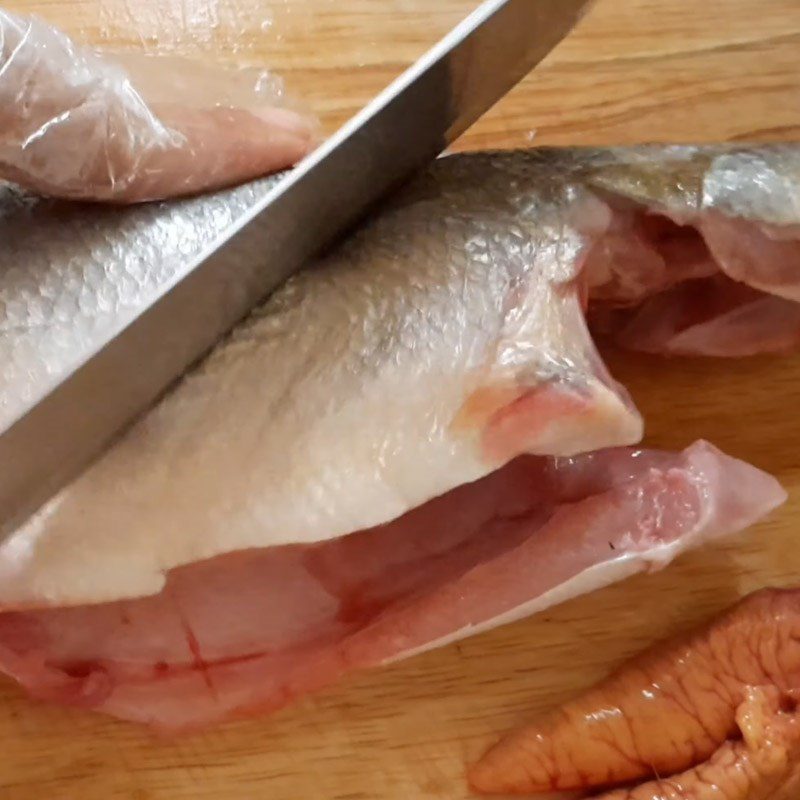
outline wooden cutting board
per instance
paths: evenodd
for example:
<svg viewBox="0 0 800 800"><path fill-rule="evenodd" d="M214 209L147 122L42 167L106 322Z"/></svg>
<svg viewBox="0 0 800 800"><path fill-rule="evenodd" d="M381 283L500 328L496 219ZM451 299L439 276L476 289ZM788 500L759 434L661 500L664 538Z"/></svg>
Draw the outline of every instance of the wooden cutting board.
<svg viewBox="0 0 800 800"><path fill-rule="evenodd" d="M762 358L731 362L650 359L616 355L610 361L615 374L631 389L648 422L647 442L676 449L701 436L777 475L793 495L782 511L738 540L688 556L662 573L634 579L527 620L393 667L353 678L350 682L271 717L173 741L158 741L134 727L91 715L32 704L9 684L0 684L0 799L15 800L412 800L465 798L462 767L501 731L536 710L558 703L658 637L684 629L760 586L800 583L800 358ZM557 144L800 138L800 1L787 0L600 0L595 12L549 61L458 144L465 148ZM84 39L108 46L185 53L213 59L267 64L286 76L290 87L320 114L328 131L345 119L476 3L463 0L115 0L6 0L7 9L38 13Z"/></svg>

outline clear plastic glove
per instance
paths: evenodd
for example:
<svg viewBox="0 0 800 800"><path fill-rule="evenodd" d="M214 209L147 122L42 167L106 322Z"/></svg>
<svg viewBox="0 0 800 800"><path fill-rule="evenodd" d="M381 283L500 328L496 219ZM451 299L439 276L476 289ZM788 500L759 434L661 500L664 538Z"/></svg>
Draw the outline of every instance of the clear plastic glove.
<svg viewBox="0 0 800 800"><path fill-rule="evenodd" d="M66 35L35 18L20 17L0 10L0 178L48 196L88 200L132 202L191 194L236 183L293 165L313 147L316 130L312 119L285 106L279 81L261 71L221 71L173 59L143 58L126 60L107 58L75 45ZM130 77L138 70L140 81Z"/></svg>

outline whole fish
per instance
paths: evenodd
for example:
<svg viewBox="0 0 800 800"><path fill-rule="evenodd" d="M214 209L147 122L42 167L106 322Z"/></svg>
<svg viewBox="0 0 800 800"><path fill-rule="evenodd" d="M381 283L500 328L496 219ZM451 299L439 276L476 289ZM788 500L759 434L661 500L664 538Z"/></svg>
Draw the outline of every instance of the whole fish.
<svg viewBox="0 0 800 800"><path fill-rule="evenodd" d="M40 697L80 704L172 729L281 704L353 669L396 659L521 616L644 569L662 566L687 547L750 525L783 501L784 493L772 478L700 442L678 455L631 450L642 434L642 420L597 353L585 319L623 340L638 326L647 350L733 354L788 347L798 339L796 281L786 263L800 236L800 146L755 149L656 147L621 150L538 150L466 154L439 159L335 250L291 280L99 461L0 546L0 666ZM68 362L92 347L93 331L121 324L143 295L169 283L176 259L198 251L204 239L246 210L263 183L213 197L143 209L73 213L55 204L40 209L8 190L0 223L11 244L0 256L0 408L9 420ZM716 301L699 313L675 305L697 290ZM46 212L50 250L35 242L36 219Z"/></svg>

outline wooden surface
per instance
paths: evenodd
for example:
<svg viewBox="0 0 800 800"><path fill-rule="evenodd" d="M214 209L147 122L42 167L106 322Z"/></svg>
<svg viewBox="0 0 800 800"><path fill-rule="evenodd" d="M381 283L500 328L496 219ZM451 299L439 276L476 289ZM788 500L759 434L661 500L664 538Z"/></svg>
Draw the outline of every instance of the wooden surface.
<svg viewBox="0 0 800 800"><path fill-rule="evenodd" d="M526 621L384 670L367 674L272 717L170 742L154 740L138 729L90 715L31 704L7 684L0 685L0 799L9 800L411 800L465 798L461 767L495 735L532 711L558 703L655 638L681 630L759 586L800 583L800 358L713 363L614 356L610 359L617 376L630 387L648 422L647 442L655 446L680 447L701 436L777 475L793 495L787 507L738 541L691 555L660 574L637 578ZM800 138L800 1L787 0L600 0L595 12L531 79L505 100L459 144L464 147L526 145L532 140L552 144L684 140ZM8 9L34 11L87 40L119 47L169 51L273 66L321 117L326 130L341 122L474 4L458 0L26 0L11 0Z"/></svg>

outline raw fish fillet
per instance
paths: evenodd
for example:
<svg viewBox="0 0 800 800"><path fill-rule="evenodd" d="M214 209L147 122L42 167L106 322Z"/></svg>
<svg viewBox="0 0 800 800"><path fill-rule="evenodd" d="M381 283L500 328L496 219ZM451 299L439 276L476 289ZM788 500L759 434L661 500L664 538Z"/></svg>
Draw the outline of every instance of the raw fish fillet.
<svg viewBox="0 0 800 800"><path fill-rule="evenodd" d="M619 449L568 458L522 456L476 483L461 486L383 526L316 545L288 545L233 553L171 571L164 589L154 597L88 606L0 614L0 665L36 697L98 710L170 730L195 727L228 717L274 708L353 671L395 660L521 617L642 570L659 568L690 547L748 526L785 499L774 479L702 442L679 454Z"/></svg>
<svg viewBox="0 0 800 800"><path fill-rule="evenodd" d="M441 158L326 258L291 280L96 464L0 545L1 666L39 697L82 704L163 727L181 728L277 704L353 669L402 657L535 611L669 559L688 547L750 525L782 501L783 493L771 477L699 444L680 455L637 453L615 449L639 441L643 424L625 391L608 375L589 334L583 312L633 313L694 281L733 280L702 234L711 213L793 241L795 217L752 185L754 164L774 165L764 182L782 177L785 197L793 190L794 147L759 151L686 148L482 153ZM0 406L3 424L10 424L68 363L91 349L96 331L124 324L142 300L170 282L176 259L199 252L204 238L240 217L264 187L262 183L213 198L76 219L58 205L32 208L19 198L0 215L18 254L35 248L37 208L46 212L50 247L27 273L7 251L0 253ZM770 295L762 274L753 295L790 304L786 280ZM740 337L758 351L764 337L746 326Z"/></svg>
<svg viewBox="0 0 800 800"><path fill-rule="evenodd" d="M47 196L124 203L188 195L238 183L294 165L314 147L314 122L287 107L280 80L264 71L211 68L176 58L107 57L79 45L36 17L14 15L0 8L0 180L5 179ZM135 68L128 71L121 62Z"/></svg>

